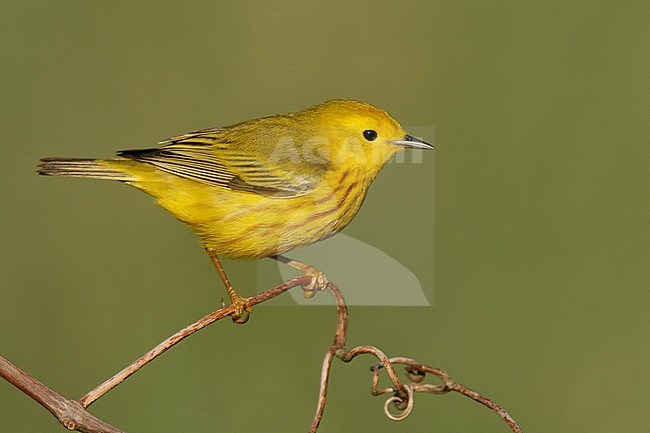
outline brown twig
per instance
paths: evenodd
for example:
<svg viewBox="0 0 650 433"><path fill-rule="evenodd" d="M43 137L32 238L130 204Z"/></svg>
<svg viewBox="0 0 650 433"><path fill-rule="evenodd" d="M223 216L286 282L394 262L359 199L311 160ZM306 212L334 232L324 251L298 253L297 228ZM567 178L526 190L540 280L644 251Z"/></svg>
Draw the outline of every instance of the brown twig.
<svg viewBox="0 0 650 433"><path fill-rule="evenodd" d="M0 377L2 377L28 395L48 410L69 430L75 430L85 433L125 433L120 430L97 418L85 410L92 403L160 355L181 341L194 333L219 320L229 316L234 312L233 306L227 306L207 315L177 332L146 353L124 369L88 393L78 401L69 399L57 393L16 366L4 357L0 356ZM274 298L295 287L310 284L311 276L300 276L289 280L271 289L249 298L251 306L256 305Z"/></svg>
<svg viewBox="0 0 650 433"><path fill-rule="evenodd" d="M433 374L440 378L444 383L444 385L434 385L414 383L413 387L416 392L418 391L438 394L445 393L452 391L457 392L485 405L502 418L510 427L516 433L522 433L522 431L513 418L501 407L492 400L473 390L455 381L443 370L416 363L415 361L407 362L407 371L414 371Z"/></svg>
<svg viewBox="0 0 650 433"><path fill-rule="evenodd" d="M231 315L235 311L232 305L220 309L204 317L180 330L156 346L119 372L83 396L79 401L85 409L95 401L166 351L178 343L196 332L217 321ZM308 284L311 280L311 277L305 276L300 276L287 281L276 287L249 298L250 305L253 306L277 297L292 288Z"/></svg>
<svg viewBox="0 0 650 433"><path fill-rule="evenodd" d="M70 400L55 392L45 385L34 378L2 356L0 356L0 376L2 377L32 398L54 415L68 430L75 430L85 433L124 433L123 431L116 428L88 413L78 401Z"/></svg>
<svg viewBox="0 0 650 433"><path fill-rule="evenodd" d="M318 399L316 412L311 425L307 433L315 433L318 429L323 416L327 398L328 384L332 362L336 355L335 354L336 350L331 347L326 353L323 361L321 373L320 390Z"/></svg>
<svg viewBox="0 0 650 433"><path fill-rule="evenodd" d="M455 381L443 370L423 365L412 359L403 357L389 358L379 349L373 346L367 345L358 346L349 350L345 346L347 339L348 313L344 298L337 286L329 282L326 288L336 300L338 313L337 328L334 342L325 355L322 367L319 398L315 415L308 433L315 433L320 425L325 408L330 370L334 357L338 358L345 362L349 362L361 354L372 354L382 363L372 367L373 377L371 389L373 395L377 396L387 393L394 394L386 402L384 408L385 414L391 419L397 421L405 419L412 411L415 392L424 392L436 394L444 394L452 391L457 392L485 405L502 418L510 427L514 433L522 433L521 429L509 414L492 400L473 390ZM389 388L378 389L379 379L379 373L381 368L385 369L393 386ZM394 364L406 364L406 373L411 382L404 385L395 371ZM421 384L427 372L438 377L443 381L443 385ZM392 403L401 413L395 415L389 410Z"/></svg>
<svg viewBox="0 0 650 433"><path fill-rule="evenodd" d="M444 371L421 364L409 358L389 358L378 348L368 345L361 345L348 350L346 346L349 315L345 301L339 289L334 283L328 282L324 288L330 292L336 301L337 307L337 325L334 341L326 353L322 365L319 397L316 412L309 433L315 433L320 425L326 404L328 384L332 363L335 357L348 363L361 354L372 354L382 363L372 367L373 377L371 391L376 396L388 393L394 394L386 402L384 408L386 415L393 420L402 420L412 412L415 391L442 394L452 391L465 395L485 405L504 419L515 433L521 433L521 429L507 412L490 399L471 389L455 381ZM0 375L49 410L66 428L86 433L124 433L94 416L84 410L92 403L166 351L187 337L213 323L233 314L235 309L231 306L226 306L185 327L150 350L124 369L85 395L78 401L67 399L36 380L4 358L0 356ZM274 298L297 286L307 287L312 281L312 276L304 275L287 281L276 287L247 299L253 306ZM405 384L399 379L393 364L405 364L410 383ZM393 387L378 389L380 371L383 367L386 371ZM425 373L430 373L442 379L443 385L422 384ZM389 409L391 404L402 413L396 415L392 414Z"/></svg>

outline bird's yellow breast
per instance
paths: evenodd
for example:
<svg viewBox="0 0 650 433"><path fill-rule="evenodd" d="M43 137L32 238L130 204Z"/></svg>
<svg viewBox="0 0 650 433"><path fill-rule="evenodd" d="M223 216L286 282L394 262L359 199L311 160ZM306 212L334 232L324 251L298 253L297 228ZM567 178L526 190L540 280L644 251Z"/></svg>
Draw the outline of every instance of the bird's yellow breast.
<svg viewBox="0 0 650 433"><path fill-rule="evenodd" d="M206 247L233 258L257 258L280 254L298 247L308 245L337 233L349 223L360 208L372 179L356 168L327 171L316 187L304 195L286 198L265 196L260 194L210 186L157 171L152 171L145 175L140 171L141 181L131 183L156 198L157 202L196 231Z"/></svg>

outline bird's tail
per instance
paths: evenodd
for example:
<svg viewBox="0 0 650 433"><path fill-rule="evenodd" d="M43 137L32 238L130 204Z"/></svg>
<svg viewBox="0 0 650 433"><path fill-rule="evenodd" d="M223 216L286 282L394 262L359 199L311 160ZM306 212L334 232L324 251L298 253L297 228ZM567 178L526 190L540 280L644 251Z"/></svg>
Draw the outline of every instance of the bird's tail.
<svg viewBox="0 0 650 433"><path fill-rule="evenodd" d="M108 161L95 159L57 158L45 158L40 160L38 167L38 174L48 176L62 176L124 181L126 182L136 180L133 176L119 170L117 164L112 164ZM118 161L110 161L114 163Z"/></svg>

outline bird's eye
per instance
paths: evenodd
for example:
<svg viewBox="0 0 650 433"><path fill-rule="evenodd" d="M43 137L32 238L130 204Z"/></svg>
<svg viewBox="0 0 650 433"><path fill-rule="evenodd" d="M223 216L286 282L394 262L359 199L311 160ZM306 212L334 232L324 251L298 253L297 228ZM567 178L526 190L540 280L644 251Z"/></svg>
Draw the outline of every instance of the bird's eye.
<svg viewBox="0 0 650 433"><path fill-rule="evenodd" d="M374 141L377 137L377 132L374 130L364 130L363 133L364 138L368 141Z"/></svg>

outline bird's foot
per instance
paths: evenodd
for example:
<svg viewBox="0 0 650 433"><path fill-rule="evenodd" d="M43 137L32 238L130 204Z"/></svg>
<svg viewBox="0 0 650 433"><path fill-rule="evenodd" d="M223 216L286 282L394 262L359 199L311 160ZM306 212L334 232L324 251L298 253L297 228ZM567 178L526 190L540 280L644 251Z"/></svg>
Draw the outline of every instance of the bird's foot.
<svg viewBox="0 0 650 433"><path fill-rule="evenodd" d="M303 286L303 294L305 299L310 299L315 296L316 292L325 290L330 282L329 278L322 272L314 268L305 270L305 274L311 276L311 281L307 284Z"/></svg>
<svg viewBox="0 0 650 433"><path fill-rule="evenodd" d="M243 324L247 322L250 318L252 311L252 307L248 298L245 298L236 293L230 295L232 306L234 307L234 311L231 315L233 322L237 324Z"/></svg>
<svg viewBox="0 0 650 433"><path fill-rule="evenodd" d="M311 277L310 282L304 285L303 284L304 298L309 299L315 296L316 292L326 289L330 282L329 278L322 272L308 264L291 259L281 255L270 256L276 260L277 260L303 272L306 275Z"/></svg>

